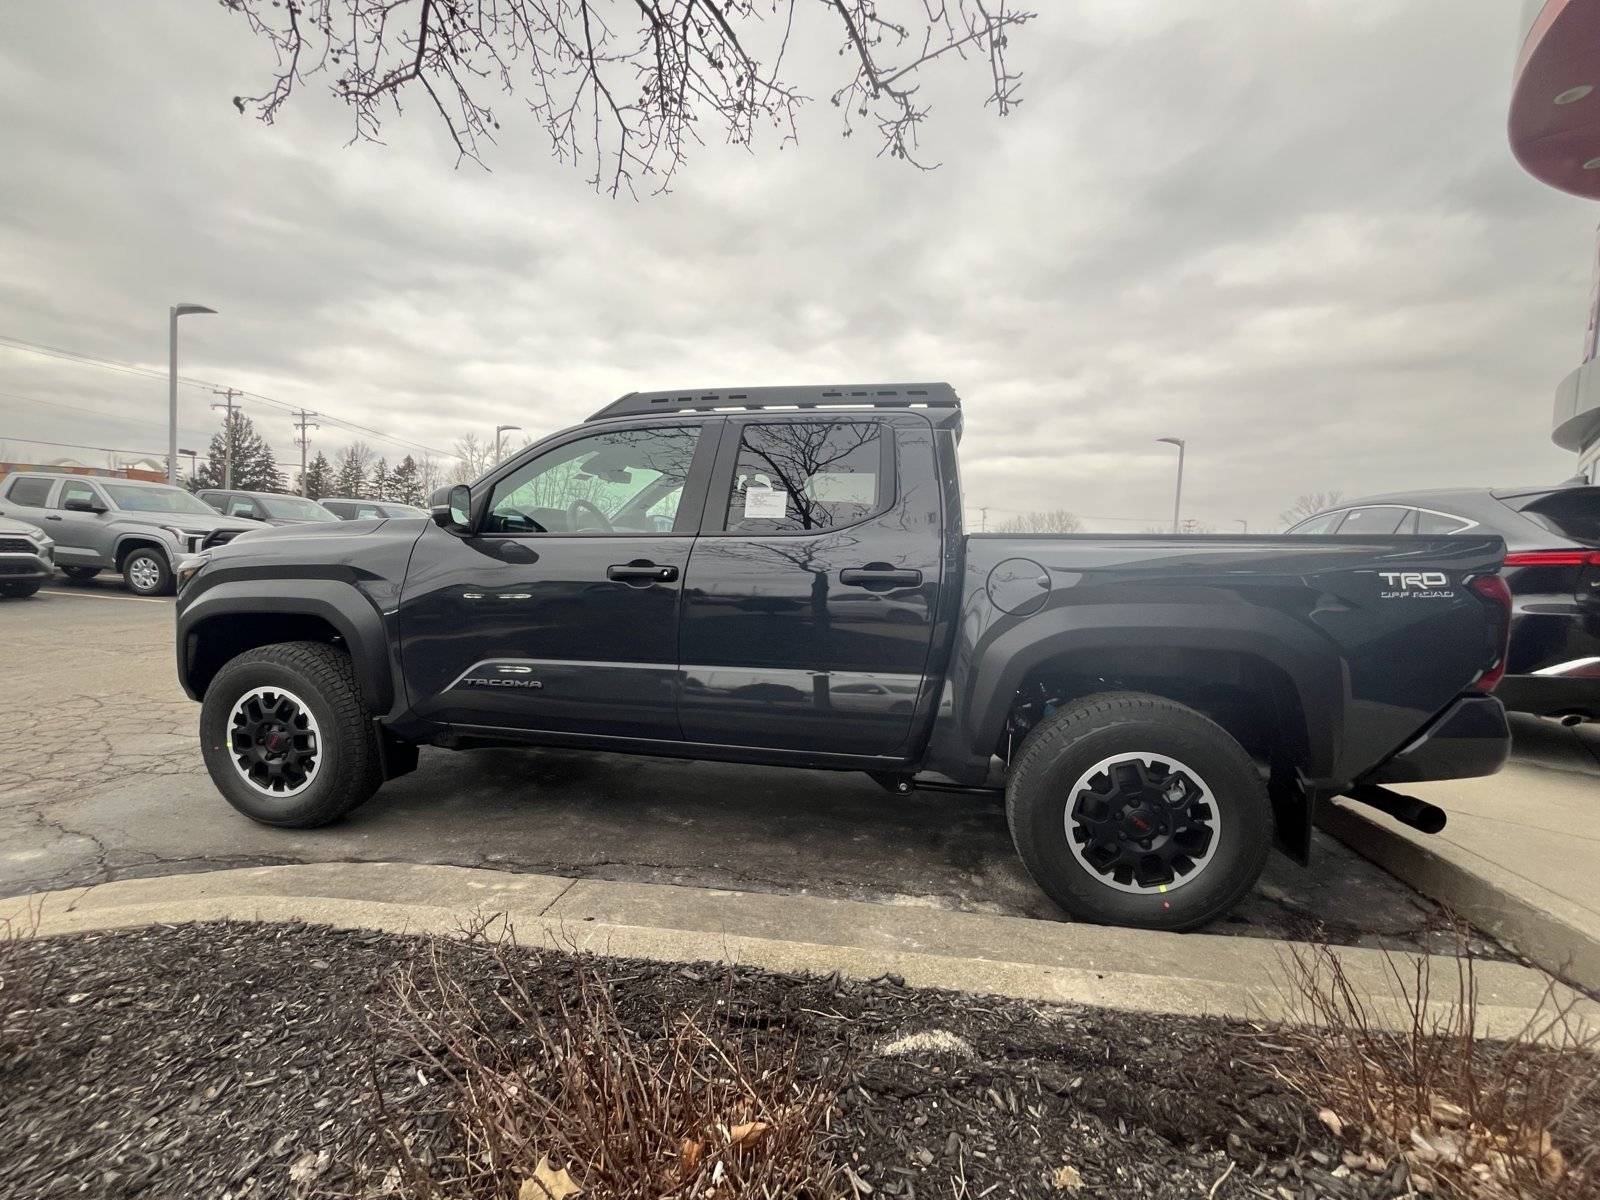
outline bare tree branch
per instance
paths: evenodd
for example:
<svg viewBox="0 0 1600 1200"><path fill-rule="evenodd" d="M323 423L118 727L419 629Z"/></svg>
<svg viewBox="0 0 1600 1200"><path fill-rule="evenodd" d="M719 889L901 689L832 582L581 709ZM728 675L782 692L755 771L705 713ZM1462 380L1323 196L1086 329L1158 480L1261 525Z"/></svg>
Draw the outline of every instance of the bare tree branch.
<svg viewBox="0 0 1600 1200"><path fill-rule="evenodd" d="M499 95L521 100L546 132L554 158L575 164L592 159L592 185L609 193L665 190L705 131L716 127L725 142L750 147L763 125L775 129L781 143L796 140L796 114L808 99L782 69L798 7L841 21L850 79L830 93L849 137L856 119L875 123L884 153L928 170L917 154L917 129L930 115L916 82L926 66L948 55L986 58L992 82L988 101L1004 116L1017 104L1021 76L1006 63L1010 32L1036 14L1010 9L1010 0L218 0L275 50L277 64L270 87L258 95L234 97L234 105L270 125L298 87L323 72L352 113L353 139L379 142L383 121L402 115L403 96L420 89L442 120L462 160L478 163L502 126L494 104ZM770 54L756 48L770 22L776 32ZM889 7L917 11L916 21L891 19Z"/></svg>

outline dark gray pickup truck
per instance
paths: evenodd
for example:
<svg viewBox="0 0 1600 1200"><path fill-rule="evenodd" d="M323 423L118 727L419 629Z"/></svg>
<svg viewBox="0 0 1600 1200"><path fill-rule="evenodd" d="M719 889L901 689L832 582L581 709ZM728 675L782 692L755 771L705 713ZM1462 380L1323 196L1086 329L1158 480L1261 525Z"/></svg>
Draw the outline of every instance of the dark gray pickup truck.
<svg viewBox="0 0 1600 1200"><path fill-rule="evenodd" d="M1510 747L1503 709L1490 694L1503 665L1509 602L1497 572L1505 548L1497 537L984 536L964 532L957 465L961 404L948 384L634 393L438 499L432 518L342 522L267 530L183 562L177 618L178 674L201 710L204 758L223 797L258 822L299 828L336 820L417 762L417 748L546 745L868 772L894 794L925 788L988 791L1003 798L1017 849L1040 887L1077 918L1169 929L1193 928L1226 912L1254 883L1273 842L1304 860L1317 805L1338 794L1375 804L1420 827L1438 827L1443 815L1385 785L1493 773Z"/></svg>

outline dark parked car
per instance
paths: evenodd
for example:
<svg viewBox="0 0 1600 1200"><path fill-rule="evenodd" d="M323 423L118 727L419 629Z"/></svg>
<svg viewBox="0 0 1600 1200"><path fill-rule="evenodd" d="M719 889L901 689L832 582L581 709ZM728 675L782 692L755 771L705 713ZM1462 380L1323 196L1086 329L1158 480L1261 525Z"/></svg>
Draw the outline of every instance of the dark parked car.
<svg viewBox="0 0 1600 1200"><path fill-rule="evenodd" d="M1296 524L1288 533L1348 536L1386 536L1397 533L1477 536L1488 533L1504 538L1508 550L1502 574L1513 597L1513 613L1506 675L1495 692L1508 708L1540 715L1600 719L1600 488L1576 481L1566 485L1494 489L1484 488L1398 493L1352 501Z"/></svg>
<svg viewBox="0 0 1600 1200"><path fill-rule="evenodd" d="M973 535L964 532L957 460L961 405L948 384L632 394L438 497L432 516L266 531L185 563L176 632L179 679L201 706L201 748L213 780L229 803L263 824L303 828L335 820L417 763L418 748L548 745L867 772L893 793L956 789L1003 797L1018 853L1043 890L1078 918L1168 929L1190 928L1222 915L1254 885L1273 840L1304 860L1316 805L1343 793L1436 831L1444 816L1384 785L1492 773L1505 761L1510 733L1492 689L1503 659L1508 613L1499 536L1349 538Z"/></svg>
<svg viewBox="0 0 1600 1200"><path fill-rule="evenodd" d="M245 518L276 526L324 522L339 519L317 502L303 497L287 494L217 489L204 489L197 493L198 497L216 511L231 517Z"/></svg>
<svg viewBox="0 0 1600 1200"><path fill-rule="evenodd" d="M426 510L415 506L394 501L382 501L351 498L321 498L318 502L341 520L364 520L397 517L422 517L427 515Z"/></svg>

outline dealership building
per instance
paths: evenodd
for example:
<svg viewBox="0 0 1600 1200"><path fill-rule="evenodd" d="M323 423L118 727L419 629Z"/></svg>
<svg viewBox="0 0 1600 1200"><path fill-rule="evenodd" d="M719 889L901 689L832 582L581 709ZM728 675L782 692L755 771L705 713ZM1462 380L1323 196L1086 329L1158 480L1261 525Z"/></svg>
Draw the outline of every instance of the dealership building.
<svg viewBox="0 0 1600 1200"><path fill-rule="evenodd" d="M1528 0L1523 9L1522 40L1515 68L1507 133L1516 160L1536 179L1566 192L1600 200L1600 0ZM1562 380L1556 391L1551 434L1555 444L1579 455L1579 473L1591 482L1600 482L1600 364L1597 360L1597 341L1600 337L1600 262L1597 258L1580 364Z"/></svg>

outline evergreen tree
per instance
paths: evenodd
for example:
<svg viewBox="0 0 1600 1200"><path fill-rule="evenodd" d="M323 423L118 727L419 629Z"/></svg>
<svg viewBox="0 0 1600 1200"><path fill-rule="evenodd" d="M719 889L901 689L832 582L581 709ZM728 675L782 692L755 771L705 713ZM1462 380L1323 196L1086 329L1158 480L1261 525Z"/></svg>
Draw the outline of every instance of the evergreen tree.
<svg viewBox="0 0 1600 1200"><path fill-rule="evenodd" d="M373 465L371 476L372 499L381 500L390 499L392 491L392 478L385 458L379 457Z"/></svg>
<svg viewBox="0 0 1600 1200"><path fill-rule="evenodd" d="M421 482L418 464L409 453L401 461L392 473L390 499L407 504L419 505L423 503Z"/></svg>
<svg viewBox="0 0 1600 1200"><path fill-rule="evenodd" d="M199 488L217 488L228 486L242 491L287 492L287 482L274 459L269 444L255 429L249 417L235 409L231 421L224 417L224 427L212 436L208 450L208 459L195 476ZM227 482L226 461L229 441L232 443L231 483Z"/></svg>
<svg viewBox="0 0 1600 1200"><path fill-rule="evenodd" d="M323 453L319 452L307 467L304 480L304 495L314 500L333 494L334 476L333 468Z"/></svg>
<svg viewBox="0 0 1600 1200"><path fill-rule="evenodd" d="M368 477L368 468L372 458L371 452L364 442L357 441L348 446L340 459L334 484L339 496L351 498L371 498Z"/></svg>

